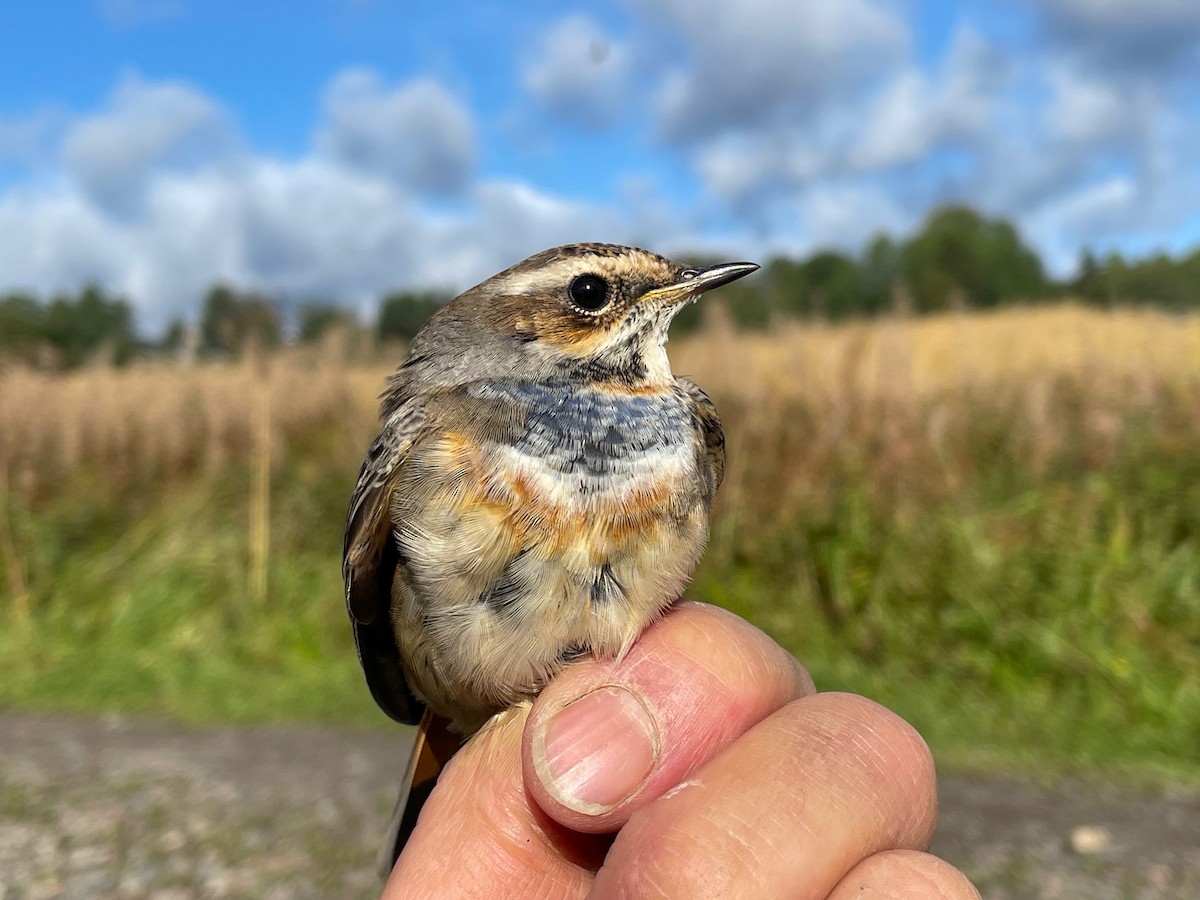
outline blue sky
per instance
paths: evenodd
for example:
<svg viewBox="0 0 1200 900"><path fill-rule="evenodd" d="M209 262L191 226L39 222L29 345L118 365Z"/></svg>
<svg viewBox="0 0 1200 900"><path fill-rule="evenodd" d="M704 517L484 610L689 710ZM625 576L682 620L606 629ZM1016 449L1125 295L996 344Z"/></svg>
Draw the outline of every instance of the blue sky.
<svg viewBox="0 0 1200 900"><path fill-rule="evenodd" d="M335 299L367 309L382 290L403 286L461 288L545 246L579 240L633 241L666 252L697 250L754 258L830 246L854 251L876 231L905 235L937 203L961 199L1014 220L1057 275L1070 272L1082 246L1138 253L1189 249L1200 240L1200 9L1195 0L740 0L398 4L377 0L235 3L192 0L83 0L0 6L0 287L51 292L95 279L130 296L149 328L193 310L206 287L218 278L295 299Z"/></svg>

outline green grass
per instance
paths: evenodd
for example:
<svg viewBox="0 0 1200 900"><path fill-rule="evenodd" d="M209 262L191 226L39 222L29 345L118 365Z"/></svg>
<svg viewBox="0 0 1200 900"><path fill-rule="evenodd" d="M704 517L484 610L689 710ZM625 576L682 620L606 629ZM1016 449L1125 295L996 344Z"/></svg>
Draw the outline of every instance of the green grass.
<svg viewBox="0 0 1200 900"><path fill-rule="evenodd" d="M767 630L809 666L820 688L859 691L899 711L923 732L943 766L1040 774L1101 773L1154 781L1200 781L1200 455L1146 444L1099 471L1067 467L1037 476L987 460L974 486L950 498L873 500L846 469L843 485L790 520L721 519L690 596L729 607ZM268 596L252 598L248 539L250 472L240 467L177 487L114 488L98 473L82 473L32 510L8 499L10 531L24 561L27 614L10 594L0 595L0 705L23 708L153 713L195 722L289 720L384 723L362 684L341 600L339 560L343 508L352 472L333 472L302 456L286 460L274 476Z"/></svg>
<svg viewBox="0 0 1200 900"><path fill-rule="evenodd" d="M0 633L0 703L30 708L62 708L86 711L163 713L190 721L254 721L295 719L370 722L376 715L365 693L340 597L340 518L331 492L320 497L318 485L292 484L278 495L268 598L260 602L251 598L245 503L249 482L245 472L234 472L217 481L155 498L133 498L128 505L149 508L130 522L114 517L114 508L84 494L64 498L26 521L34 610L23 620L9 613Z"/></svg>
<svg viewBox="0 0 1200 900"><path fill-rule="evenodd" d="M820 688L859 691L895 709L919 727L941 762L955 767L1053 774L1105 771L1140 778L1200 781L1200 459L1177 461L1174 467L1131 459L1106 473L1061 474L1053 480L954 503L940 501L879 516L866 499L851 492L831 510L767 537L719 536L734 547L726 563L713 558L700 571L695 593L754 620L807 663Z"/></svg>

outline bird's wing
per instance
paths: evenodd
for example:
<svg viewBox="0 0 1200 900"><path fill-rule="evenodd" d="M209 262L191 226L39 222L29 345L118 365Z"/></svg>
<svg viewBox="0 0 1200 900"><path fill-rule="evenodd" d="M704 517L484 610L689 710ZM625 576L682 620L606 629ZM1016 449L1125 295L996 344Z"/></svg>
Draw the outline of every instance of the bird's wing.
<svg viewBox="0 0 1200 900"><path fill-rule="evenodd" d="M390 613L392 587L397 567L401 565L390 510L397 472L424 431L427 417L424 404L417 398L408 398L389 413L362 466L348 511L343 546L343 571L347 609L352 620L359 658L373 698L390 717L405 724L417 724L424 709L407 685L395 640Z"/></svg>
<svg viewBox="0 0 1200 900"><path fill-rule="evenodd" d="M680 377L675 380L690 398L694 425L699 433L702 448L701 459L710 480L711 489L708 498L710 504L723 478L725 465L725 441L723 429L716 407L706 393L692 379Z"/></svg>

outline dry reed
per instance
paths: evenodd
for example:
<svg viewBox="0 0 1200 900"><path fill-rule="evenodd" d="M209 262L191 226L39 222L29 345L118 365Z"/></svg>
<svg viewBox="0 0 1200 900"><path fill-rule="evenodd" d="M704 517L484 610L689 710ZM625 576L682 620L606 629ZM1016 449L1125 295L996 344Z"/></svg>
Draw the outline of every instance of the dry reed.
<svg viewBox="0 0 1200 900"><path fill-rule="evenodd" d="M997 416L1015 424L1005 452L1035 472L1045 468L1065 444L1083 441L1092 462L1101 466L1116 446L1132 414L1161 418L1190 409L1200 420L1200 318L1139 311L1103 312L1067 305L914 319L892 318L839 326L783 322L767 334L738 333L720 326L670 345L676 371L693 376L714 396L726 420L731 459L722 503L730 514L756 507L768 496L771 508L794 508L837 468L854 463L881 489L914 475L931 488L953 491L971 480L977 448L969 433ZM122 483L168 483L239 465L255 466L255 542L263 555L268 537L267 486L284 459L322 434L323 463L346 471L349 478L375 425L376 396L396 358L355 361L327 349L323 352L289 351L271 358L185 368L162 364L50 374L13 368L0 372L0 449L12 489L33 505L79 473Z"/></svg>

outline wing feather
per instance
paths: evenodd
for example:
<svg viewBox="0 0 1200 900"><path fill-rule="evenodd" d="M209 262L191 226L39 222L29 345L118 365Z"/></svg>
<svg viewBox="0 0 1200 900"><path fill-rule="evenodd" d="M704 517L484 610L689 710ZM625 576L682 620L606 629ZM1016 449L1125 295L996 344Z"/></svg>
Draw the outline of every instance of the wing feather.
<svg viewBox="0 0 1200 900"><path fill-rule="evenodd" d="M717 490L723 479L726 453L723 428L715 405L704 391L688 377L677 377L676 382L688 395L692 402L693 422L699 433L702 445L701 461L708 477L710 488L708 498L710 505L714 498Z"/></svg>
<svg viewBox="0 0 1200 900"><path fill-rule="evenodd" d="M353 625L360 662L375 701L390 717L407 724L417 724L424 709L407 685L389 614L393 581L398 566L402 565L395 539L390 507L397 473L424 429L426 416L423 404L411 398L394 408L384 421L381 431L371 446L361 468L348 511L343 548L343 570L346 606Z"/></svg>

